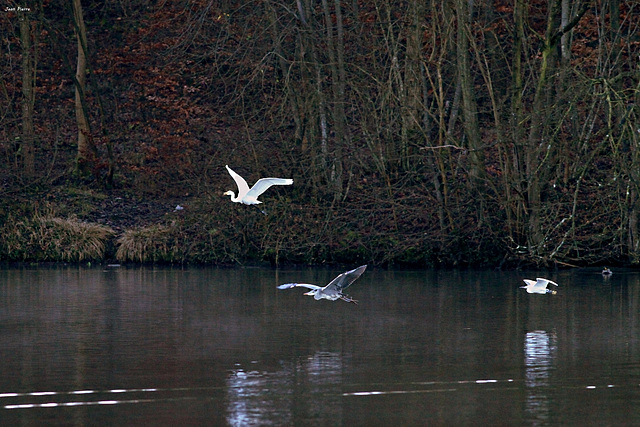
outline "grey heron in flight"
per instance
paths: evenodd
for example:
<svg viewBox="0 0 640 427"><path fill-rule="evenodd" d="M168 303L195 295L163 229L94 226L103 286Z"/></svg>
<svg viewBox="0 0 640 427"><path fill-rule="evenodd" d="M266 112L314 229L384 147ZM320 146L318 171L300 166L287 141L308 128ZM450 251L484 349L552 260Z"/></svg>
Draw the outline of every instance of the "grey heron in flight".
<svg viewBox="0 0 640 427"><path fill-rule="evenodd" d="M248 205L256 205L262 203L262 202L256 199L269 188L274 185L290 185L293 183L293 179L271 178L265 178L259 179L250 189L245 179L236 173L227 165L225 166L229 173L236 183L238 188L238 193L237 197L233 191L228 191L223 194L226 195L230 195L232 202L245 204Z"/></svg>
<svg viewBox="0 0 640 427"><path fill-rule="evenodd" d="M541 278L536 278L536 281L531 280L527 279L523 279L526 285L519 287L526 289L527 293L532 293L543 294L550 293L555 295L558 292L547 288L548 284L552 284L558 287L558 284L554 282L547 279Z"/></svg>
<svg viewBox="0 0 640 427"><path fill-rule="evenodd" d="M290 289L296 287L303 287L311 290L303 295L314 296L315 300L326 299L333 301L341 299L347 302L357 304L357 301L343 294L343 290L349 286L360 277L367 267L366 264L355 269L342 273L335 278L327 285L323 287L311 284L301 283L290 283L279 285L277 289Z"/></svg>

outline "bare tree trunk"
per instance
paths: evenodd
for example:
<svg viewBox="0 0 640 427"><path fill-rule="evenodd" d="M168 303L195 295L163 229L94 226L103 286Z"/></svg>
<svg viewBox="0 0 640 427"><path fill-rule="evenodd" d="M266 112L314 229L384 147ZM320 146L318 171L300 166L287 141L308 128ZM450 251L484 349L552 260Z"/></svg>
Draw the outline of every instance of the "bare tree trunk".
<svg viewBox="0 0 640 427"><path fill-rule="evenodd" d="M609 5L610 25L611 31L614 36L612 39L614 46L616 43L616 39L620 37L620 0L609 0Z"/></svg>
<svg viewBox="0 0 640 427"><path fill-rule="evenodd" d="M568 32L562 35L560 43L561 51L561 57L563 66L564 66L569 64L571 51L570 48L570 34ZM561 0L561 28L563 28L569 23L570 7L570 0Z"/></svg>
<svg viewBox="0 0 640 427"><path fill-rule="evenodd" d="M330 182L330 158L329 152L330 124L328 115L327 98L325 93L326 75L319 58L317 29L319 25L314 15L314 8L311 0L296 0L298 25L298 37L296 49L296 64L299 74L297 81L298 87L291 86L289 91L299 93L298 107L303 129L301 144L301 151L311 156L310 180L314 183L313 189L316 190L322 181Z"/></svg>
<svg viewBox="0 0 640 427"><path fill-rule="evenodd" d="M508 225L510 229L510 235L516 244L521 245L526 243L523 238L526 234L523 225L524 214L523 209L525 205L524 196L525 191L523 185L525 181L523 175L524 168L525 136L524 128L523 97L524 84L523 76L524 72L523 59L526 40L524 18L526 7L524 0L515 0L514 11L515 38L513 46L512 86L511 95L512 139L513 143L510 154L512 175L508 178L507 200L511 201L507 210ZM514 196L511 202L512 193Z"/></svg>
<svg viewBox="0 0 640 427"><path fill-rule="evenodd" d="M31 41L31 24L28 18L29 11L19 13L21 45L22 49L22 123L21 150L23 160L23 172L26 177L32 177L35 173L34 134L35 136L33 120L35 97L36 71L36 55L33 49Z"/></svg>
<svg viewBox="0 0 640 427"><path fill-rule="evenodd" d="M78 129L78 142L76 166L76 171L81 175L86 175L90 173L93 164L97 156L97 153L92 141L91 136L86 105L86 80L87 58L87 44L86 27L84 23L82 8L80 0L72 0L74 25L77 38L78 54L77 65L75 79L75 110Z"/></svg>
<svg viewBox="0 0 640 427"><path fill-rule="evenodd" d="M629 260L632 264L637 265L640 263L640 230L638 229L639 215L639 210L637 206L638 197L634 190L630 194L630 198L632 201L629 206L630 212L629 211L628 226L629 230L627 243Z"/></svg>
<svg viewBox="0 0 640 427"><path fill-rule="evenodd" d="M465 135L468 141L470 163L469 168L469 176L473 191L477 194L478 218L480 224L483 219L484 201L483 197L484 191L478 191L483 184L485 175L484 164L484 157L481 148L482 143L478 120L478 112L471 69L469 53L470 21L470 0L456 0L455 4L458 23L457 38L457 61L458 75L462 96L463 115Z"/></svg>
<svg viewBox="0 0 640 427"><path fill-rule="evenodd" d="M432 52L426 60L429 65L425 64L423 69L424 77L430 86L435 105L435 128L438 134L433 137L434 141L430 141L433 149L429 150L433 159L434 168L431 178L436 199L439 201L439 216L440 230L443 236L455 228L454 221L450 208L449 176L447 168L447 154L436 147L443 147L448 144L451 135L447 130L447 123L446 118L451 109L451 102L447 100L444 65L451 50L449 45L454 38L454 11L449 8L442 8L440 2L432 0L428 9L435 18L431 20L429 31L431 35L430 44L433 48ZM426 112L427 101L425 95L424 107ZM445 43L440 43L441 40L450 41Z"/></svg>
<svg viewBox="0 0 640 427"><path fill-rule="evenodd" d="M637 135L636 126L629 126L630 130L629 135L630 156L627 160L628 173L630 178L630 182L627 186L626 191L627 194L625 206L628 212L628 221L627 250L627 254L631 263L635 265L640 264L640 162L640 139Z"/></svg>
<svg viewBox="0 0 640 427"><path fill-rule="evenodd" d="M548 109L544 108L546 98L550 89L550 78L557 46L563 36L575 26L587 10L587 5L583 5L580 11L570 20L563 25L558 25L558 14L562 7L561 0L549 0L549 12L541 58L540 70L532 107L530 131L526 153L526 166L528 221L528 243L530 254L539 255L544 236L542 225L541 211L542 207L541 198L542 189L546 185L554 165L548 163L552 157L549 152L556 149L550 140L545 140L543 133L544 124L549 113Z"/></svg>
<svg viewBox="0 0 640 427"><path fill-rule="evenodd" d="M416 138L421 124L422 98L423 91L421 81L422 44L424 5L422 1L412 0L408 7L411 22L407 29L406 58L404 66L403 89L401 96L401 114L402 124L401 139L402 143L400 155L402 167L406 170L410 170L411 143L416 144Z"/></svg>
<svg viewBox="0 0 640 427"><path fill-rule="evenodd" d="M341 138L337 140L336 157L336 175L337 181L336 192L336 196L341 197L347 197L343 192L344 169L343 156L343 146L347 147L351 145L351 136L345 109L345 105L347 105L346 92L347 77L345 69L344 50L344 31L342 11L342 7L339 0L334 0L336 20L337 38L336 45L338 78L335 87L337 92L335 109L336 120L339 123Z"/></svg>
<svg viewBox="0 0 640 427"><path fill-rule="evenodd" d="M550 166L541 166L539 158L543 150L552 146L545 144L542 138L542 132L545 110L543 106L543 101L548 89L548 81L547 76L552 63L553 47L551 43L552 34L555 27L554 23L558 12L559 0L549 0L549 11L547 24L538 80L534 97L531 118L531 124L526 153L525 162L527 185L528 231L528 245L531 255L538 255L543 238L541 219L541 187L545 185L548 170Z"/></svg>
<svg viewBox="0 0 640 427"><path fill-rule="evenodd" d="M345 102L345 78L343 54L343 40L342 17L340 4L339 0L335 0L335 11L337 31L337 41L334 35L333 17L330 12L327 0L322 0L322 4L325 17L327 52L331 74L332 101L330 110L332 114L335 146L333 154L329 164L329 179L333 192L334 196L338 199L342 197L342 146L349 141L346 128L346 118L344 106Z"/></svg>
<svg viewBox="0 0 640 427"><path fill-rule="evenodd" d="M268 2L267 11L273 38L274 49L285 89L289 100L289 104L291 111L291 116L295 124L294 140L300 143L303 139L304 129L304 123L301 105L303 105L299 91L293 89L293 85L290 84L291 73L289 65L286 61L282 46L282 36L277 13L272 2Z"/></svg>

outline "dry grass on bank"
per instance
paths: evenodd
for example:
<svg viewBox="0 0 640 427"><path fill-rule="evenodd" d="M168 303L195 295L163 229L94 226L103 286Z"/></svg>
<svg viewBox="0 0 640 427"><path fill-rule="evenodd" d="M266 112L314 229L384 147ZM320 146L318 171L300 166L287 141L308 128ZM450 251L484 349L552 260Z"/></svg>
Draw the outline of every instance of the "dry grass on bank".
<svg viewBox="0 0 640 427"><path fill-rule="evenodd" d="M108 240L115 234L111 227L80 221L75 218L64 218L36 215L32 218L20 220L10 218L0 229L0 254L3 258L13 261L54 261L75 262L104 259Z"/></svg>
<svg viewBox="0 0 640 427"><path fill-rule="evenodd" d="M130 261L143 263L150 262L177 262L183 258L184 250L180 244L179 231L175 226L153 225L152 226L127 230L118 238L117 243L118 248L116 252L116 257L119 261L124 262Z"/></svg>

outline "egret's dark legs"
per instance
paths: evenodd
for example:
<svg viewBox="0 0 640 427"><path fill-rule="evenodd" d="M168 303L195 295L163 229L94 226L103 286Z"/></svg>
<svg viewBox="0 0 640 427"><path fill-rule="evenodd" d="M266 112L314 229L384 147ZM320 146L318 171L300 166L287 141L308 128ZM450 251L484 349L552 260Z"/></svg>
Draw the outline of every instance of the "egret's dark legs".
<svg viewBox="0 0 640 427"><path fill-rule="evenodd" d="M267 214L266 210L265 210L260 207L259 206L258 204L254 204L254 206L255 206L259 209L262 214L267 215Z"/></svg>

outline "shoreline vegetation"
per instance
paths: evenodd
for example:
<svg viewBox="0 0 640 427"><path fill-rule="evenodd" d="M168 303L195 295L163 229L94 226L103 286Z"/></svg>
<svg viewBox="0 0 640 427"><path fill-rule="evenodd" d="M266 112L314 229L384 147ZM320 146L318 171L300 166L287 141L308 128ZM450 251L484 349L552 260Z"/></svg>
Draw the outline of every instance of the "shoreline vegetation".
<svg viewBox="0 0 640 427"><path fill-rule="evenodd" d="M136 196L120 191L100 191L63 186L51 189L45 194L20 195L14 203L0 203L0 261L17 262L94 262L233 265L251 263L276 265L287 264L345 264L368 262L379 265L432 266L461 265L497 265L504 254L488 253L474 255L471 246L464 249L470 256L465 260L461 246L449 246L455 253L436 247L436 242L413 224L422 218L412 218L404 211L405 221L391 222L398 213L363 204L357 209L347 204L297 204L286 191L273 191L259 208L231 203L219 190L201 198L192 197L164 199L140 195ZM235 184L227 182L229 188Z"/></svg>
<svg viewBox="0 0 640 427"><path fill-rule="evenodd" d="M35 213L32 217L17 219L10 216L0 230L0 261L33 263L46 262L80 263L89 262L109 262L143 264L215 264L219 265L265 263L275 266L282 264L349 264L373 260L377 265L424 266L454 266L459 264L453 254L442 253L440 258L434 257L434 248L425 247L422 251L415 247L408 247L399 239L383 237L376 241L368 241L366 246L361 246L357 241L362 239L354 232L349 232L347 236L325 236L329 240L335 240L335 244L328 241L293 245L283 236L251 236L251 230L268 229L278 225L270 218L262 219L260 211L252 209L240 216L250 217L254 227L234 225L240 233L237 237L221 237L226 233L216 228L200 227L203 218L196 216L168 214L169 220L164 223L128 228L118 232L108 226L81 220L74 216L60 217L50 213ZM500 260L500 253L486 253L483 260L478 259L462 260L461 265L478 266L495 266ZM394 255L384 255L385 251ZM448 256L450 261L442 260Z"/></svg>
<svg viewBox="0 0 640 427"><path fill-rule="evenodd" d="M378 202L343 203L308 204L296 203L286 191L274 191L259 208L230 203L220 190L202 197L162 198L134 195L121 191L103 191L66 185L49 189L47 195L34 193L29 198L19 197L17 202L0 204L0 213L4 219L0 224L0 261L34 263L47 262L80 263L95 262L129 264L227 265L305 265L369 263L381 266L412 267L486 267L507 269L525 267L582 267L594 265L631 265L613 257L585 258L588 262L533 258L522 248L506 246L500 231L487 226L483 235L473 228L466 234L436 235L433 231L433 221L428 220L429 209L404 207L399 201L395 209L380 207ZM267 216L260 211L264 206Z"/></svg>

